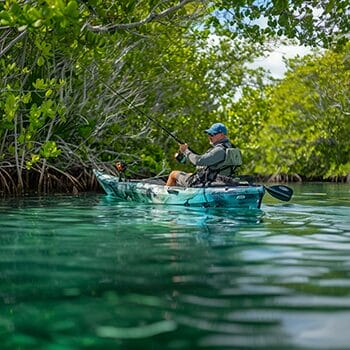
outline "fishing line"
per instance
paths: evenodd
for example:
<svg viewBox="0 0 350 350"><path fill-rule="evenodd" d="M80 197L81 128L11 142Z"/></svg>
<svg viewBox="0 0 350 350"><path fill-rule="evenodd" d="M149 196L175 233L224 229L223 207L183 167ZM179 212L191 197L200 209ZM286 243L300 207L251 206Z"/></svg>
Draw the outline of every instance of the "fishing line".
<svg viewBox="0 0 350 350"><path fill-rule="evenodd" d="M108 89L115 95L119 97L132 109L152 122L158 127L164 131L164 132L170 136L177 142L180 144L184 144L185 142L181 140L175 135L160 123L156 120L148 115L136 106L133 106L128 99L123 96L123 95L119 93L113 88L102 80L102 79L97 76L97 80L98 80ZM89 70L91 69L87 69L92 75L93 73Z"/></svg>

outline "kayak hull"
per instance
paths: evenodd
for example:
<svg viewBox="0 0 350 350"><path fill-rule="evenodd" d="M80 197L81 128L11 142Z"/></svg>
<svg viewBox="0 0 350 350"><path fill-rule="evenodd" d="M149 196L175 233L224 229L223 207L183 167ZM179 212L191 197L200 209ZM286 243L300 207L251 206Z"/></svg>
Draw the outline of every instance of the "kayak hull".
<svg viewBox="0 0 350 350"><path fill-rule="evenodd" d="M165 186L144 181L120 181L118 176L109 175L94 169L94 173L100 185L108 195L112 196L121 201L128 201L140 203L174 205L180 205L190 207L217 207L258 209L261 205L261 202L265 192L264 186L260 185L251 185L245 184L234 186L192 187Z"/></svg>

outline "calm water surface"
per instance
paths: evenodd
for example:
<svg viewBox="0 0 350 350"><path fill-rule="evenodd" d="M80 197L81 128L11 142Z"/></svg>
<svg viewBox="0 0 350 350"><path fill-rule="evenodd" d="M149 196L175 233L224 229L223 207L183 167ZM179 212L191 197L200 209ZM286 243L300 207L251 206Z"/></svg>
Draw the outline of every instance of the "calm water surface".
<svg viewBox="0 0 350 350"><path fill-rule="evenodd" d="M296 192L290 203L280 202L266 194L261 211L199 210L184 208L117 203L103 195L39 197L0 200L0 349L292 349L350 349L350 185L291 185Z"/></svg>

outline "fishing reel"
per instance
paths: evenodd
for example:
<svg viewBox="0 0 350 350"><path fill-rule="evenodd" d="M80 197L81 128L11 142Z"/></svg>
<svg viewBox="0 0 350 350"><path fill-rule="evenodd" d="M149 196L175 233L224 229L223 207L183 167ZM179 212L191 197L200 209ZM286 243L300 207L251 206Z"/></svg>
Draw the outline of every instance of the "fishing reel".
<svg viewBox="0 0 350 350"><path fill-rule="evenodd" d="M122 161L117 161L115 164L116 170L121 173L125 172L125 171L127 167L126 163Z"/></svg>
<svg viewBox="0 0 350 350"><path fill-rule="evenodd" d="M186 157L183 153L179 152L175 153L175 159L178 163L183 164L187 163L186 162Z"/></svg>
<svg viewBox="0 0 350 350"><path fill-rule="evenodd" d="M127 169L127 164L125 162L121 161L116 161L115 165L116 169L119 174L119 181L123 181L126 182L127 180L125 173L126 167Z"/></svg>

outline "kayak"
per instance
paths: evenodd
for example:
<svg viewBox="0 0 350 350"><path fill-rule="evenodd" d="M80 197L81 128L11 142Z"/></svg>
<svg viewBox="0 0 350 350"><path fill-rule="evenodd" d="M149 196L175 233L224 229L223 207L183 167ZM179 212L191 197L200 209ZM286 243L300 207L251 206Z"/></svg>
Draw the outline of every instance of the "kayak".
<svg viewBox="0 0 350 350"><path fill-rule="evenodd" d="M163 184L152 183L152 180L131 180L129 181L121 180L119 176L114 176L101 172L97 170L93 170L97 180L107 195L112 196L121 201L127 201L152 204L179 205L190 207L205 207L259 209L265 192L265 186L261 185L251 184L243 181L236 184L238 185L224 185L201 187L190 187L166 186Z"/></svg>

